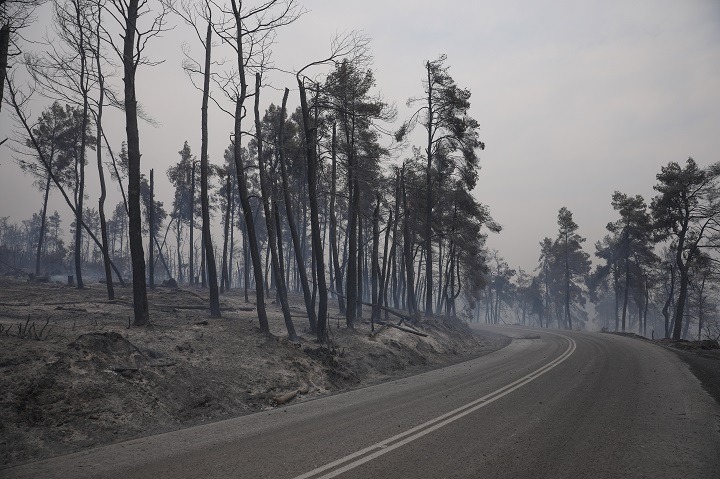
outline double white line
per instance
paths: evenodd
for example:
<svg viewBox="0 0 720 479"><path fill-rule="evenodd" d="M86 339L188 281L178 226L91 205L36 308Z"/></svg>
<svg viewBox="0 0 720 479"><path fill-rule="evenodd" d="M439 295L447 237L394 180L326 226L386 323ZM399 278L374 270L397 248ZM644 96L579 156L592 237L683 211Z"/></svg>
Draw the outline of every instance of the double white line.
<svg viewBox="0 0 720 479"><path fill-rule="evenodd" d="M307 479L311 478L320 479L332 478L370 461L404 445L416 440L477 410L493 402L536 379L567 359L576 350L576 344L574 340L566 336L550 332L568 341L568 347L560 356L544 366L513 382L482 397L415 427L339 459L296 477L295 479ZM323 474L327 470L332 471Z"/></svg>

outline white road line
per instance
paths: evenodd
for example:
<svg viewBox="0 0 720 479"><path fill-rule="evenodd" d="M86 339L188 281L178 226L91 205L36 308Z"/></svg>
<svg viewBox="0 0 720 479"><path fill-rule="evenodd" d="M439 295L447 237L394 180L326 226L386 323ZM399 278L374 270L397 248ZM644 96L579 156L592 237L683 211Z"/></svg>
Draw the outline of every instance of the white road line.
<svg viewBox="0 0 720 479"><path fill-rule="evenodd" d="M568 341L568 347L558 358L517 380L482 397L426 422L394 436L372 445L298 476L293 479L308 479L312 477L319 479L325 479L335 477L402 446L418 439L479 409L512 392L539 377L567 359L576 350L576 344L574 340L566 336L555 333L548 333L562 337ZM343 464L345 465L324 475L318 475Z"/></svg>

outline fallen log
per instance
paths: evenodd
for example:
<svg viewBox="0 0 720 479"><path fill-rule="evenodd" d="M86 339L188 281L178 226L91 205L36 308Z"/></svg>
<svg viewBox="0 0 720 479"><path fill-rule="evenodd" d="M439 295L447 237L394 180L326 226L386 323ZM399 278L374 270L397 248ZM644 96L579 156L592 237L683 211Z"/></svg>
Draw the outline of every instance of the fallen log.
<svg viewBox="0 0 720 479"><path fill-rule="evenodd" d="M163 304L154 304L153 306L157 308L164 309L196 310L202 310L209 309L209 305L185 305ZM256 308L242 307L221 307L220 310L223 311L254 311Z"/></svg>
<svg viewBox="0 0 720 479"><path fill-rule="evenodd" d="M414 318L408 315L400 313L393 309L382 305L377 305L379 309L389 312L389 313L399 317L404 321L415 322ZM347 299L347 296L336 292L328 288L328 292L332 293L345 299ZM372 307L375 306L371 303L361 302L361 304ZM375 320L374 323L382 324L379 320Z"/></svg>
<svg viewBox="0 0 720 479"><path fill-rule="evenodd" d="M428 337L428 334L412 329L393 324L378 320L375 320L374 322L383 326L391 327L402 331L420 336L424 337Z"/></svg>

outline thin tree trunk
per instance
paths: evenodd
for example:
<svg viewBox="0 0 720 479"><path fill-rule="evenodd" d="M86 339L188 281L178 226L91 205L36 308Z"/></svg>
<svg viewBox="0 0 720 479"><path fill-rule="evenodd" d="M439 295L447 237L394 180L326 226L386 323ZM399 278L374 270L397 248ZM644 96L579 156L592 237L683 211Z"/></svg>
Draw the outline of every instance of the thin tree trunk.
<svg viewBox="0 0 720 479"><path fill-rule="evenodd" d="M443 240L441 236L438 241L438 260L437 269L438 273L437 292L437 298L435 306L435 314L439 316L441 309L441 304L443 296L447 290L443 286L443 244ZM447 255L447 251L445 254Z"/></svg>
<svg viewBox="0 0 720 479"><path fill-rule="evenodd" d="M333 123L331 147L331 181L330 204L330 246L334 271L335 287L337 292L343 291L342 280L342 274L339 263L338 250L337 229L338 227L335 209L337 189L337 146L336 123ZM337 295L340 314L346 314L346 307L345 300L341 295Z"/></svg>
<svg viewBox="0 0 720 479"><path fill-rule="evenodd" d="M625 283L623 303L622 318L622 332L626 332L626 316L628 301L630 286L630 266L629 253L628 234L626 229L624 236L624 255L625 277Z"/></svg>
<svg viewBox="0 0 720 479"><path fill-rule="evenodd" d="M51 180L50 176L48 175L45 188L43 202L43 206L41 216L41 223L38 242L36 256L35 273L36 277L40 275L40 270L42 251L45 233L46 225L46 221L47 207L49 195Z"/></svg>
<svg viewBox="0 0 720 479"><path fill-rule="evenodd" d="M426 287L427 285L425 308L425 315L429 317L432 313L432 289L433 285L432 268L432 184L431 176L433 155L433 126L434 120L433 97L433 87L430 62L426 62L428 93L427 101L428 105L427 114L427 145L426 154L427 158L426 175L426 201L425 248L426 270Z"/></svg>
<svg viewBox="0 0 720 479"><path fill-rule="evenodd" d="M363 258L364 254L363 241L363 224L362 217L360 216L358 211L357 243L357 283L356 310L356 318L362 319L363 315L362 301L363 299Z"/></svg>
<svg viewBox="0 0 720 479"><path fill-rule="evenodd" d="M221 317L215 257L211 238L208 191L208 109L212 39L212 22L208 21L205 44L205 62L203 76L204 81L201 114L201 198L203 241L205 256L205 261L207 269L209 288L210 312L212 317Z"/></svg>
<svg viewBox="0 0 720 479"><path fill-rule="evenodd" d="M313 256L315 260L316 280L318 291L318 314L317 335L318 341L323 342L327 341L327 289L325 275L324 257L320 231L318 206L317 201L317 177L318 163L316 143L317 126L310 124L309 112L305 88L299 76L298 80L305 136L305 143L307 154L307 170L308 194L310 201L310 213Z"/></svg>
<svg viewBox="0 0 720 479"><path fill-rule="evenodd" d="M2 108L4 88L7 71L10 36L10 24L8 18L5 23L0 28L0 112Z"/></svg>
<svg viewBox="0 0 720 479"><path fill-rule="evenodd" d="M183 268L181 243L182 239L182 222L178 217L178 221L176 223L176 245L177 267L177 273L178 283L182 284L184 281Z"/></svg>
<svg viewBox="0 0 720 479"><path fill-rule="evenodd" d="M280 264L281 259L278 257L277 232L273 223L273 213L271 209L271 189L267 175L263 148L262 127L260 119L259 104L261 78L260 73L256 73L255 78L254 116L255 120L257 149L258 168L260 178L261 198L265 219L270 257L276 291L276 297L281 306L289 339L293 341L297 341L297 335L292 321L284 278Z"/></svg>
<svg viewBox="0 0 720 479"><path fill-rule="evenodd" d="M195 217L195 207L194 203L195 199L195 188L196 162L193 160L192 169L190 204L190 220L189 243L189 266L190 284L198 284L195 278L194 261L195 257L194 242L194 233L195 225L194 221Z"/></svg>
<svg viewBox="0 0 720 479"><path fill-rule="evenodd" d="M293 214L287 170L284 152L284 120L286 112L287 99L289 94L289 89L285 88L278 127L278 140L279 158L283 188L283 192L286 215L291 235L297 268L299 275L307 314L311 331L316 333L317 327L317 321L305 264L304 254L298 233L294 215Z"/></svg>
<svg viewBox="0 0 720 479"><path fill-rule="evenodd" d="M248 239L247 225L245 222L245 217L243 214L243 232L243 243L242 247L243 253L243 277L244 299L247 304L249 301L248 288L249 290L249 256Z"/></svg>
<svg viewBox="0 0 720 479"><path fill-rule="evenodd" d="M220 293L224 293L226 288L228 288L228 252L229 230L231 218L230 219L231 199L232 193L230 175L228 174L226 181L226 190L227 194L226 199L226 208L224 222L224 235L222 259Z"/></svg>
<svg viewBox="0 0 720 479"><path fill-rule="evenodd" d="M373 215L373 231L371 261L371 301L372 303L371 320L379 319L380 313L380 301L378 297L378 283L380 274L379 257L379 239L380 197L381 196L377 195L375 209Z"/></svg>
<svg viewBox="0 0 720 479"><path fill-rule="evenodd" d="M672 338L676 340L681 339L684 320L685 307L688 289L689 277L687 270L679 265L678 266L680 284L677 301L675 307L675 311L673 325Z"/></svg>
<svg viewBox="0 0 720 479"><path fill-rule="evenodd" d="M388 220L386 224L384 239L383 256L383 263L380 272L380 285L379 283L380 294L379 303L387 307L388 305L388 273L389 241L391 226L393 222L393 211L390 209Z"/></svg>
<svg viewBox="0 0 720 479"><path fill-rule="evenodd" d="M236 224L235 221L235 197L233 193L234 191L234 183L231 179L230 196L231 205L230 220L230 233L229 256L229 260L227 266L228 272L228 276L226 288L229 290L233 287L233 270L235 245L234 240L234 233Z"/></svg>
<svg viewBox="0 0 720 479"><path fill-rule="evenodd" d="M148 218L149 232L148 255L149 253L148 266L149 281L148 288L155 289L154 275L155 265L153 239L155 238L154 211L154 169L150 169L150 182L149 201L147 206Z"/></svg>
<svg viewBox="0 0 720 479"><path fill-rule="evenodd" d="M88 87L89 77L87 65L87 50L85 46L85 31L79 3L75 5L75 19L78 30L77 44L80 62L79 83L80 90L83 100L82 127L79 160L80 175L78 189L76 217L75 240L75 265L77 288L81 290L84 286L82 276L82 268L80 254L80 249L82 241L82 230L80 227L84 212L85 172L85 163L87 143L87 132L89 117Z"/></svg>
<svg viewBox="0 0 720 479"><path fill-rule="evenodd" d="M565 242L565 308L565 317L566 325L567 329L572 330L572 323L570 311L570 296L571 282L570 278L569 253L569 242L566 233Z"/></svg>
<svg viewBox="0 0 720 479"><path fill-rule="evenodd" d="M409 221L409 204L405 187L404 176L404 168L401 177L401 186L404 209L404 220L403 224L404 232L404 258L407 277L405 286L407 290L407 309L412 316L417 310L417 306L414 287L414 273L412 253L412 245Z"/></svg>
<svg viewBox="0 0 720 479"><path fill-rule="evenodd" d="M393 223L393 239L390 256L390 262L392 270L393 303L396 309L400 307L399 294L399 287L397 269L397 256L398 234L398 225L400 218L400 204L401 200L400 193L400 176L398 171L396 169L395 188L395 220Z"/></svg>

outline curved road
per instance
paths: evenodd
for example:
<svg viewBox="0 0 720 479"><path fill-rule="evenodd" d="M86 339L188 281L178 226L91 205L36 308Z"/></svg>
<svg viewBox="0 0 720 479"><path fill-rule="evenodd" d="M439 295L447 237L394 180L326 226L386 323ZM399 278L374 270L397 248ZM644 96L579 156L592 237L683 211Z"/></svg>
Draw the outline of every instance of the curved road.
<svg viewBox="0 0 720 479"><path fill-rule="evenodd" d="M135 440L0 471L2 477L80 478L85 477L156 478L244 477L249 478L477 478L481 477L586 478L648 477L653 478L720 478L720 409L676 355L658 346L633 339L605 334L485 327L515 338L506 348L474 360L392 382L225 421Z"/></svg>

